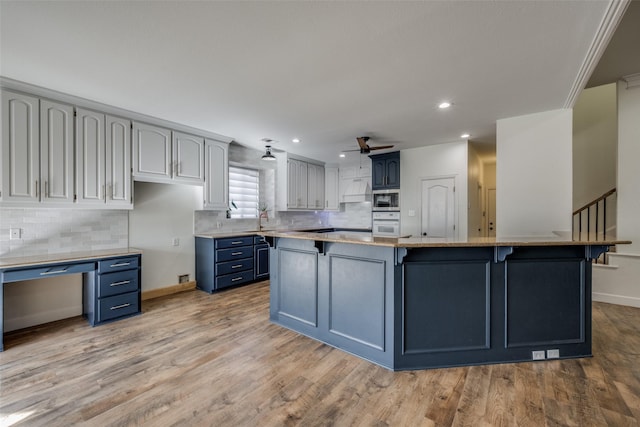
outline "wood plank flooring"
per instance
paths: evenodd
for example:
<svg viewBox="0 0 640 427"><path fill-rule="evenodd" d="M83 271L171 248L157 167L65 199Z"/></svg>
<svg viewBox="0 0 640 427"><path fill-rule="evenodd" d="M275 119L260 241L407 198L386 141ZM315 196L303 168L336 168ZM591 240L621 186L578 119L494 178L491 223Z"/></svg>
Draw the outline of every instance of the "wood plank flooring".
<svg viewBox="0 0 640 427"><path fill-rule="evenodd" d="M268 319L268 281L211 295L197 290L143 302L143 315L91 329L81 317L5 334L5 352L0 354L0 425L33 426L352 426L631 426L640 425L640 309L597 303L593 307L593 358L404 372L389 371L270 323Z"/></svg>

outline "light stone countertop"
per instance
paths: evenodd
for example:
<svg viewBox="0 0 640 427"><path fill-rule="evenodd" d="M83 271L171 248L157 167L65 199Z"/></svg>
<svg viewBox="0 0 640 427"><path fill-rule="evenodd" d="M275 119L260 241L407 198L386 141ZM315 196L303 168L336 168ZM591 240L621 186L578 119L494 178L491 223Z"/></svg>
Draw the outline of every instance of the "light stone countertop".
<svg viewBox="0 0 640 427"><path fill-rule="evenodd" d="M324 233L320 232L278 231L263 231L256 234L268 237L276 237L330 242L392 247L414 248L427 247L485 247L508 246L579 246L590 245L609 246L619 244L630 244L630 241L610 239L598 241L577 241L559 237L547 236L529 236L503 238L481 237L465 239L454 239L419 237L393 238L387 237L376 237L368 233L341 231Z"/></svg>
<svg viewBox="0 0 640 427"><path fill-rule="evenodd" d="M73 262L105 258L142 254L142 250L134 248L129 247L125 248L120 248L101 250L71 252L47 254L17 257L0 258L0 270L3 269L27 267L45 264L68 262Z"/></svg>

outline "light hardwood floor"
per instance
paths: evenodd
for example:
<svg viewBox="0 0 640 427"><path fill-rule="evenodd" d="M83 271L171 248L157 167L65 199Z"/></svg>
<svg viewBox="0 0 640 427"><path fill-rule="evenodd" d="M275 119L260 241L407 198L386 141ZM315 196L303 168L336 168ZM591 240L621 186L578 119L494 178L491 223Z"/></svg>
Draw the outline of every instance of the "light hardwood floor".
<svg viewBox="0 0 640 427"><path fill-rule="evenodd" d="M318 426L452 426L632 426L640 424L640 309L596 303L593 309L594 358L402 372L393 372L274 325L268 321L268 281L212 295L196 290L143 302L143 315L91 329L82 318L74 318L4 335L6 352L0 354L0 425L49 426L89 425L102 426L146 425L151 426Z"/></svg>

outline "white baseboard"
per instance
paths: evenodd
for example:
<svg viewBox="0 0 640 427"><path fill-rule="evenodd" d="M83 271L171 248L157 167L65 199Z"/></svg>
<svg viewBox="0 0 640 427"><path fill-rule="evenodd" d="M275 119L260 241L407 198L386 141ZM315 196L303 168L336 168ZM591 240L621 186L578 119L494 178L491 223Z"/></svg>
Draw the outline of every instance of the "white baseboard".
<svg viewBox="0 0 640 427"><path fill-rule="evenodd" d="M607 303L628 306L640 308L640 298L618 295L604 293L598 292L592 292L592 300L594 301Z"/></svg>

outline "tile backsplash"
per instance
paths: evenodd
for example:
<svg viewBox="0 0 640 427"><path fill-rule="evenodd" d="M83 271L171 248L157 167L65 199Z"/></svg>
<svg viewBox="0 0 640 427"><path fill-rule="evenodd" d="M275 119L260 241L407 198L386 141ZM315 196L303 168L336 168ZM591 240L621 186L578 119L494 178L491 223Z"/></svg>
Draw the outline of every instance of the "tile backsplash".
<svg viewBox="0 0 640 427"><path fill-rule="evenodd" d="M128 211L120 210L89 210L53 209L49 208L37 209L2 208L0 212L0 257L14 257L89 250L98 250L128 247ZM10 240L10 231L13 227L21 229L21 239Z"/></svg>

